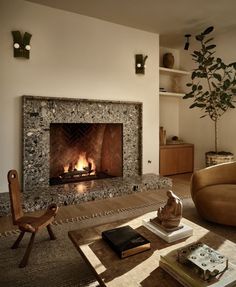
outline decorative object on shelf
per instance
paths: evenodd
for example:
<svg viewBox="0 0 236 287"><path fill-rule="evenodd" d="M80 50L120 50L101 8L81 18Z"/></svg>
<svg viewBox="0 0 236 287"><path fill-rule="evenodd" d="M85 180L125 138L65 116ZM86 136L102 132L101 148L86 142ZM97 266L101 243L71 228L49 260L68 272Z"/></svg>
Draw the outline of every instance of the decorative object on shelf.
<svg viewBox="0 0 236 287"><path fill-rule="evenodd" d="M170 139L172 140L167 140L167 144L183 144L184 143L183 140L179 139L178 136L174 136Z"/></svg>
<svg viewBox="0 0 236 287"><path fill-rule="evenodd" d="M214 122L215 144L215 150L209 154L210 157L213 153L217 158L218 152L218 122L223 114L231 108L235 108L234 103L234 96L236 93L236 62L225 64L221 58L214 56L216 45L210 43L214 39L207 36L214 30L213 26L209 27L200 34L196 36L196 40L201 43L199 50L195 50L192 55L193 59L197 66L192 73L192 82L186 85L192 89L182 98L187 99L193 98L194 102L190 105L190 109L195 108L200 108L204 113L201 118L207 116ZM228 153L230 162L232 159L232 153Z"/></svg>
<svg viewBox="0 0 236 287"><path fill-rule="evenodd" d="M145 56L142 54L136 54L135 57L135 68L136 74L145 74L145 63L148 57L149 56Z"/></svg>
<svg viewBox="0 0 236 287"><path fill-rule="evenodd" d="M190 42L189 44L189 39L191 36L191 34L185 34L186 42L185 43L184 50L188 50L189 48Z"/></svg>
<svg viewBox="0 0 236 287"><path fill-rule="evenodd" d="M166 92L166 89L162 87L160 87L159 90L161 92Z"/></svg>
<svg viewBox="0 0 236 287"><path fill-rule="evenodd" d="M165 53L163 56L163 65L165 68L169 68L172 69L174 65L174 57L172 53Z"/></svg>
<svg viewBox="0 0 236 287"><path fill-rule="evenodd" d="M14 57L23 57L29 59L30 55L30 48L31 50L30 41L32 36L30 33L26 32L24 33L23 38L20 32L21 31L12 31L13 40L14 42L13 46L14 52Z"/></svg>
<svg viewBox="0 0 236 287"><path fill-rule="evenodd" d="M166 129L165 131L163 127L160 127L159 132L159 137L160 145L166 145Z"/></svg>

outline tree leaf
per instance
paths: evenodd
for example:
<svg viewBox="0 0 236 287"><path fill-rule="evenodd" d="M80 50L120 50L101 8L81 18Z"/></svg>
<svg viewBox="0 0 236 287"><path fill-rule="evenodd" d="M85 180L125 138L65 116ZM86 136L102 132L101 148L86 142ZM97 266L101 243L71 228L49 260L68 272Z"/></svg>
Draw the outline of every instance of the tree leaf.
<svg viewBox="0 0 236 287"><path fill-rule="evenodd" d="M183 99L187 99L195 97L194 96L194 95L190 93L186 94L183 96Z"/></svg>
<svg viewBox="0 0 236 287"><path fill-rule="evenodd" d="M202 85L199 85L198 88L199 91L202 90L203 86L202 88Z"/></svg>
<svg viewBox="0 0 236 287"><path fill-rule="evenodd" d="M204 36L200 34L201 35L198 35L195 37L197 41L202 41L204 38Z"/></svg>
<svg viewBox="0 0 236 287"><path fill-rule="evenodd" d="M191 79L193 80L196 76L196 72L194 72L196 71L192 72Z"/></svg>
<svg viewBox="0 0 236 287"><path fill-rule="evenodd" d="M194 106L201 108L206 107L206 104L202 103L196 103L196 105Z"/></svg>
<svg viewBox="0 0 236 287"><path fill-rule="evenodd" d="M187 83L186 86L191 87L193 84L194 83Z"/></svg>
<svg viewBox="0 0 236 287"><path fill-rule="evenodd" d="M211 71L217 68L218 64L219 63L215 64L210 67L209 68L210 72Z"/></svg>
<svg viewBox="0 0 236 287"><path fill-rule="evenodd" d="M229 88L230 84L230 80L228 79L227 78L224 82L223 86L224 90L227 90Z"/></svg>
<svg viewBox="0 0 236 287"><path fill-rule="evenodd" d="M215 27L211 26L207 28L207 30L206 28L202 34L205 35L209 34L210 33L215 29L213 28Z"/></svg>
<svg viewBox="0 0 236 287"><path fill-rule="evenodd" d="M214 78L215 78L220 81L222 80L220 79L222 79L220 74L215 73L213 74Z"/></svg>
<svg viewBox="0 0 236 287"><path fill-rule="evenodd" d="M209 39L204 42L206 44L214 39L213 37Z"/></svg>
<svg viewBox="0 0 236 287"><path fill-rule="evenodd" d="M210 50L215 48L216 46L217 45L213 44L208 46L207 45L206 50Z"/></svg>

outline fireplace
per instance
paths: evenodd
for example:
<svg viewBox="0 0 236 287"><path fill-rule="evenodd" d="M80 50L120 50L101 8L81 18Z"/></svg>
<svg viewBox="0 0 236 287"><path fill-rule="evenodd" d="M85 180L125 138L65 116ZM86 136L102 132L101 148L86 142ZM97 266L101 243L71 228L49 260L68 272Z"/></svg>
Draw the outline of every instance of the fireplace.
<svg viewBox="0 0 236 287"><path fill-rule="evenodd" d="M123 140L123 124L119 123L50 123L50 185L60 184L106 178L115 177L121 177L123 174L123 148L122 144Z"/></svg>
<svg viewBox="0 0 236 287"><path fill-rule="evenodd" d="M23 173L22 184L24 192L31 193L33 189L47 193L48 190L57 194L59 190L71 190L73 186L77 186L83 184L82 182L76 183L69 181L70 178L73 182L73 178L68 174L64 176L69 182L65 184L52 184L54 178L59 177L64 174L64 167L73 174L76 179L83 179L86 185L102 185L100 195L105 194L106 182L120 180L122 181L142 174L142 103L136 102L107 101L95 100L28 96L23 96ZM52 139L52 135L59 128L61 134L65 133L66 126L70 130L72 126L76 127L80 131L72 133L71 137L76 134L76 142L80 142L80 136L85 133L86 135L83 142L79 143L81 155L88 162L82 166L82 170L74 170L74 162L78 160L78 154L76 159L73 158L65 163L61 161L61 155L68 152L61 150L61 143L67 142L68 139L59 136L59 140ZM85 180L87 176L95 176L92 171L93 167L91 151L92 146L97 153L95 160L97 174L115 178L106 178L103 180ZM54 153L53 148L60 149L59 155L50 156ZM56 163L55 167L51 168L52 157ZM93 142L89 141L90 132L93 133ZM98 143L93 147L94 140ZM72 153L77 148L72 148ZM110 133L110 138L106 136ZM71 154L70 148L68 153Z"/></svg>

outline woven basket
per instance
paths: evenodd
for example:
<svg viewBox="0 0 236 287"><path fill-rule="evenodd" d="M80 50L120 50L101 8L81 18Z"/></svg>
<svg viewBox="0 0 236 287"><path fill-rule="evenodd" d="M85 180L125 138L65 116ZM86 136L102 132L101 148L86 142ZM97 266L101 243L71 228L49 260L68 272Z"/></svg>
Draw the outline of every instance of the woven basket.
<svg viewBox="0 0 236 287"><path fill-rule="evenodd" d="M206 167L219 164L233 161L234 157L234 155L232 154L225 155L210 153L206 153L205 155Z"/></svg>

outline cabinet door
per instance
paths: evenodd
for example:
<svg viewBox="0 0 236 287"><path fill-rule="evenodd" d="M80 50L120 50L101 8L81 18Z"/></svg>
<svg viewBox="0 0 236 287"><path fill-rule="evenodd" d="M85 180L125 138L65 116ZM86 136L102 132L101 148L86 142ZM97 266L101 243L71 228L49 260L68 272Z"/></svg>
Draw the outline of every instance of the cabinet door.
<svg viewBox="0 0 236 287"><path fill-rule="evenodd" d="M193 147L190 146L190 147L179 148L178 157L178 173L182 173L191 172L193 171Z"/></svg>
<svg viewBox="0 0 236 287"><path fill-rule="evenodd" d="M178 173L178 162L179 160L178 149L174 148L175 149L166 148L168 149L161 149L160 152L160 174L163 175L169 175Z"/></svg>
<svg viewBox="0 0 236 287"><path fill-rule="evenodd" d="M160 174L163 175L170 175L182 173L191 172L193 171L193 146L175 146L171 147L162 147L160 150Z"/></svg>

